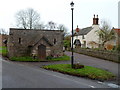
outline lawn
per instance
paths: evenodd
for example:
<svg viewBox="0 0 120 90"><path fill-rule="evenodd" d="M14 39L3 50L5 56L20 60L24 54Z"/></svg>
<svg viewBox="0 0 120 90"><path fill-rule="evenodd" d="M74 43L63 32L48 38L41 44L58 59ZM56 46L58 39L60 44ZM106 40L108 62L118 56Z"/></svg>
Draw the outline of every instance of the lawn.
<svg viewBox="0 0 120 90"><path fill-rule="evenodd" d="M29 57L11 57L10 60L15 61L34 61L32 62L36 61L40 61L37 59L32 59L34 58L27 56Z"/></svg>
<svg viewBox="0 0 120 90"><path fill-rule="evenodd" d="M38 59L33 59L32 57L29 57L29 56L28 57L12 57L9 59L13 61L33 61L34 63L35 61L41 61L41 60ZM58 57L57 58L47 57L47 59L45 61L62 61L62 60L70 60L70 57L65 55L64 56ZM43 61L43 60L42 61Z"/></svg>
<svg viewBox="0 0 120 90"><path fill-rule="evenodd" d="M71 68L71 65L69 64L54 64L56 65L51 65L43 66L42 68L55 71L60 72L66 74L77 76L90 78L91 79L101 80L102 81L107 80L111 80L115 78L115 75L114 75L110 72L97 68L96 68L89 66L84 66L84 68L79 69L75 69Z"/></svg>

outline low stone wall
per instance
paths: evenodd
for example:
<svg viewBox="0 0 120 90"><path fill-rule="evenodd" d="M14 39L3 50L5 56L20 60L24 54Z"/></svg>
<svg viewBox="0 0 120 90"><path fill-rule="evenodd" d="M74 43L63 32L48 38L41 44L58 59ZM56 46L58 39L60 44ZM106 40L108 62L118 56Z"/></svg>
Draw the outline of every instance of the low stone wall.
<svg viewBox="0 0 120 90"><path fill-rule="evenodd" d="M107 51L101 50L85 49L79 48L80 49L76 48L73 50L78 53L87 55L99 58L107 60L116 62L120 63L120 53Z"/></svg>

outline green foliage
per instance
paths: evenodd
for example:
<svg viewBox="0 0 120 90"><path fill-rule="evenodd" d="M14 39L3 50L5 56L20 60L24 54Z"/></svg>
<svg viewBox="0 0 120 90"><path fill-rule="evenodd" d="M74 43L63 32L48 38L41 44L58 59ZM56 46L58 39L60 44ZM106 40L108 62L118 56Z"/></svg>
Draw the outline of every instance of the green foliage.
<svg viewBox="0 0 120 90"><path fill-rule="evenodd" d="M117 48L117 51L120 52L120 44Z"/></svg>
<svg viewBox="0 0 120 90"><path fill-rule="evenodd" d="M44 70L45 69L51 70L63 73L77 76L83 77L87 77L91 79L104 80L110 80L115 78L115 75L114 75L110 72L97 68L96 68L89 66L84 66L84 68L79 69L75 69L71 68L71 65L69 64L55 64L57 65L53 64L55 65L51 65L43 66Z"/></svg>
<svg viewBox="0 0 120 90"><path fill-rule="evenodd" d="M70 47L70 42L71 41L67 40L62 41L64 42L64 47Z"/></svg>

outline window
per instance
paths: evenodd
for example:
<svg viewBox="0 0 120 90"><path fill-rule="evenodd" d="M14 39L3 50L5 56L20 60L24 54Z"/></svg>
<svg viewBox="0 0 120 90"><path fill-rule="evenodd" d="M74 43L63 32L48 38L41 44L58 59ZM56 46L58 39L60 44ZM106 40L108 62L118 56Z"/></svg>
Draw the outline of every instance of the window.
<svg viewBox="0 0 120 90"><path fill-rule="evenodd" d="M19 43L20 45L21 43L21 39L20 37L18 41Z"/></svg>
<svg viewBox="0 0 120 90"><path fill-rule="evenodd" d="M85 39L84 35L82 35L82 39Z"/></svg>
<svg viewBox="0 0 120 90"><path fill-rule="evenodd" d="M57 41L55 40L57 39L54 39L54 43L55 45Z"/></svg>

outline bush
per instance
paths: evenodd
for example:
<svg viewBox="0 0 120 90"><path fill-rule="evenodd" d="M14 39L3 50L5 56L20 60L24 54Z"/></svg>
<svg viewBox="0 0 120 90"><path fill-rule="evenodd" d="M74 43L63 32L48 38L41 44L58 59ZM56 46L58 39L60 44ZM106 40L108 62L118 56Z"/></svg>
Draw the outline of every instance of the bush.
<svg viewBox="0 0 120 90"><path fill-rule="evenodd" d="M46 59L48 60L50 60L54 57L50 56L47 56Z"/></svg>
<svg viewBox="0 0 120 90"><path fill-rule="evenodd" d="M120 44L117 48L117 51L120 52Z"/></svg>

